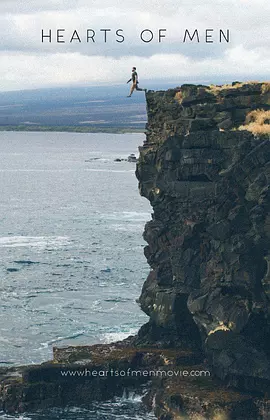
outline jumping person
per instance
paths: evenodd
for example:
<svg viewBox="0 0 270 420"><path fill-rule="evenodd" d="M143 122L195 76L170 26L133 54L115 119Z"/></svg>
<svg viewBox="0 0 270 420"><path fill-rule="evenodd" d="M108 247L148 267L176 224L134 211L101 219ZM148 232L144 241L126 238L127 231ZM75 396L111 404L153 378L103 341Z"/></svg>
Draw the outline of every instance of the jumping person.
<svg viewBox="0 0 270 420"><path fill-rule="evenodd" d="M132 69L132 73L131 77L127 82L128 84L131 80L132 82L131 88L130 90L130 94L126 97L131 97L131 96L134 91L134 90L141 91L145 91L146 93L146 89L139 88L138 86L139 82L138 79L138 75L136 71L136 67L133 67Z"/></svg>

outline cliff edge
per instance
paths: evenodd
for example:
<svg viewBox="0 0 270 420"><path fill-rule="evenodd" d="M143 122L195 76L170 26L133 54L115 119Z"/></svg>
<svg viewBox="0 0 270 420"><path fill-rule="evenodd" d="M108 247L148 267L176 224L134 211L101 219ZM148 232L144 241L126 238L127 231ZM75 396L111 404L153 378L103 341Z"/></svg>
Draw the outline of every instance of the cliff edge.
<svg viewBox="0 0 270 420"><path fill-rule="evenodd" d="M149 200L153 208L152 220L145 225L144 238L148 244L145 248L145 254L151 270L143 288L139 301L142 309L150 318L149 323L143 326L139 332L138 343L166 347L201 349L216 376L228 384L250 391L269 390L270 378L270 318L269 314L270 256L270 129L270 83L235 83L229 86L204 86L186 85L166 91L149 91L146 95L148 119L146 141L140 149L140 156L136 172L139 183L140 193Z"/></svg>

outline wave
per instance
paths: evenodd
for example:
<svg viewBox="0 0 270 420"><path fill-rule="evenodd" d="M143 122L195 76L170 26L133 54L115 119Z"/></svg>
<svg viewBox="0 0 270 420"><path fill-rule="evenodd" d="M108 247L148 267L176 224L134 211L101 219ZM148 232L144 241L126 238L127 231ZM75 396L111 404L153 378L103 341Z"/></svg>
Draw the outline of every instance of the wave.
<svg viewBox="0 0 270 420"><path fill-rule="evenodd" d="M126 211L125 211L121 213L123 213L123 217L130 219L131 217L132 221L134 219L143 219L144 221L147 216L148 218L150 213L142 212Z"/></svg>
<svg viewBox="0 0 270 420"><path fill-rule="evenodd" d="M116 297L118 298L108 298L104 300L105 302L118 303L122 303L130 301L134 300L133 299L127 298Z"/></svg>
<svg viewBox="0 0 270 420"><path fill-rule="evenodd" d="M44 248L49 247L55 249L69 244L70 242L69 238L64 236L36 236L38 237L32 236L8 236L6 237L0 237L0 248L8 248L27 247ZM20 261L20 263L26 263L26 261Z"/></svg>
<svg viewBox="0 0 270 420"><path fill-rule="evenodd" d="M40 264L40 263L36 261L26 260L17 260L13 261L14 263L24 265Z"/></svg>
<svg viewBox="0 0 270 420"><path fill-rule="evenodd" d="M109 220L128 221L140 222L144 222L148 221L151 215L151 213L130 211L121 211L123 212L104 213L100 215L101 218Z"/></svg>
<svg viewBox="0 0 270 420"><path fill-rule="evenodd" d="M141 222L141 224L136 223L135 225L134 221L135 223L135 219L132 223L126 224L128 223L122 224L111 224L106 228L108 229L116 231L129 232L133 232L137 230L140 231L142 230L144 225L145 221ZM136 222L138 222L137 219Z"/></svg>
<svg viewBox="0 0 270 420"><path fill-rule="evenodd" d="M131 393L126 399L125 395L115 398L106 402L93 403L89 408L77 407L55 408L43 409L39 410L34 413L9 415L1 411L0 412L1 420L34 420L41 419L48 420L46 419L57 420L79 420L77 419L86 420L109 420L107 419L114 420L155 420L156 418L152 412L150 412L142 405L141 396Z"/></svg>
<svg viewBox="0 0 270 420"><path fill-rule="evenodd" d="M100 341L106 344L107 344L123 340L131 335L133 335L137 334L138 330L138 328L133 328L135 327L131 328L127 331L108 332L103 334L100 338Z"/></svg>
<svg viewBox="0 0 270 420"><path fill-rule="evenodd" d="M66 336L58 337L54 339L50 340L46 342L41 343L41 347L38 350L42 349L47 348L53 344L61 342L61 341L74 339L78 337L82 336L85 334L85 330L81 330L81 331L76 332L73 334L68 335Z"/></svg>
<svg viewBox="0 0 270 420"><path fill-rule="evenodd" d="M1 420L32 420L32 417L29 417L25 415L9 415L5 413L0 411Z"/></svg>
<svg viewBox="0 0 270 420"><path fill-rule="evenodd" d="M0 169L0 172L73 172L76 170L72 169Z"/></svg>
<svg viewBox="0 0 270 420"><path fill-rule="evenodd" d="M102 162L110 162L111 160L107 158L95 157L91 157L93 158L90 158L84 161L87 162L97 161Z"/></svg>
<svg viewBox="0 0 270 420"><path fill-rule="evenodd" d="M100 169L88 168L84 170L87 171L94 172L98 172L115 173L134 173L134 170L121 170L105 169Z"/></svg>

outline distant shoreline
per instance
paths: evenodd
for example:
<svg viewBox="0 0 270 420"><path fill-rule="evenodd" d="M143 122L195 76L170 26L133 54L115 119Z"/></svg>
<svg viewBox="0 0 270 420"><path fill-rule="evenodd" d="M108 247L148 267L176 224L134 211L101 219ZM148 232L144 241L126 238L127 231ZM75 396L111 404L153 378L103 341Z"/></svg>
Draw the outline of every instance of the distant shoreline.
<svg viewBox="0 0 270 420"><path fill-rule="evenodd" d="M137 133L145 133L145 128L121 127L103 127L93 126L89 127L85 126L50 126L28 125L26 126L22 125L16 125L4 126L0 126L0 131L27 132L54 132L89 133L110 133L114 134Z"/></svg>

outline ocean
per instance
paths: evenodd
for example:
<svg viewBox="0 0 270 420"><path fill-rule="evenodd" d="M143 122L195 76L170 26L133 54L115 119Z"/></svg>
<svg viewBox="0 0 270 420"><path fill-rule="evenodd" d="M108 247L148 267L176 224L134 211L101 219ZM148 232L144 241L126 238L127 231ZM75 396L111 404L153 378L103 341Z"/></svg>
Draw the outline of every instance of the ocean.
<svg viewBox="0 0 270 420"><path fill-rule="evenodd" d="M1 304L0 313L0 366L38 363L52 358L52 346L77 345L112 342L134 334L147 319L136 302L149 270L143 252L144 242L142 235L145 223L151 218L151 209L148 201L139 195L135 171L135 164L124 161L116 162L116 158L127 158L130 153L138 154L138 146L144 142L144 134L88 134L45 132L40 133L14 132L0 132L0 250L1 254L0 271ZM150 414L140 414L143 410L139 395L100 404L91 411L77 408L15 416L0 414L0 418L33 419L141 419L152 418Z"/></svg>

